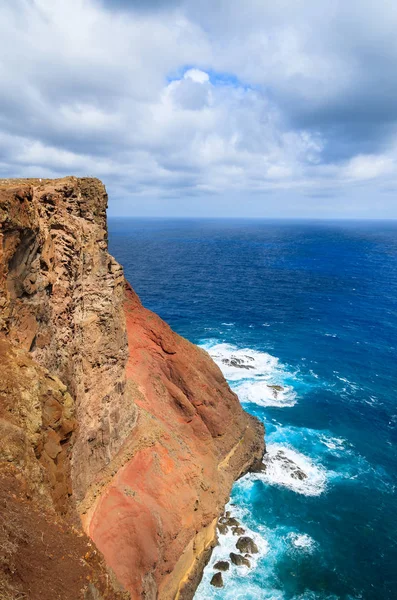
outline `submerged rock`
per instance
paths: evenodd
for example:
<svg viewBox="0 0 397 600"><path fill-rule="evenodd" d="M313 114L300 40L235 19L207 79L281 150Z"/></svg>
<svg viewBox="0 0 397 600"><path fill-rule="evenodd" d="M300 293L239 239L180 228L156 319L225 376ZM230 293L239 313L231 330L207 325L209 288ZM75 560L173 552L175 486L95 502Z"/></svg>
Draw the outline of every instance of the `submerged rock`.
<svg viewBox="0 0 397 600"><path fill-rule="evenodd" d="M220 588L224 587L222 573L220 572L218 572L214 574L210 582L211 585L215 587Z"/></svg>
<svg viewBox="0 0 397 600"><path fill-rule="evenodd" d="M277 399L278 397L278 393L284 391L284 389L282 386L278 385L267 385L268 388L272 389L272 393L274 398Z"/></svg>
<svg viewBox="0 0 397 600"><path fill-rule="evenodd" d="M219 524L219 523L227 526L228 527L239 527L240 525L240 523L233 517L222 517L219 519L218 526Z"/></svg>
<svg viewBox="0 0 397 600"><path fill-rule="evenodd" d="M236 547L240 552L245 553L254 554L259 552L258 548L256 544L252 538L248 537L240 537L236 544Z"/></svg>
<svg viewBox="0 0 397 600"><path fill-rule="evenodd" d="M295 463L289 458L288 458L282 450L279 450L275 455L270 458L266 454L263 461L260 466L260 470L265 472L270 464L276 461L283 463L284 467L289 473L290 477L294 479L304 480L308 477L306 473Z"/></svg>
<svg viewBox="0 0 397 600"><path fill-rule="evenodd" d="M236 357L231 357L233 358L226 358L222 359L222 363L228 366L245 369L247 370L254 369L255 367L251 365L247 365L243 360ZM248 358L252 360L251 356L246 358Z"/></svg>
<svg viewBox="0 0 397 600"><path fill-rule="evenodd" d="M240 554L235 553L231 552L230 555L229 554L232 563L237 566L246 566L250 568L251 565L249 560Z"/></svg>
<svg viewBox="0 0 397 600"><path fill-rule="evenodd" d="M219 533L223 535L227 534L227 533L229 529L227 525L223 523L218 523L218 529Z"/></svg>
<svg viewBox="0 0 397 600"><path fill-rule="evenodd" d="M244 535L245 533L245 529L241 527L232 527L232 531L234 535L239 536Z"/></svg>
<svg viewBox="0 0 397 600"><path fill-rule="evenodd" d="M214 564L214 569L222 571L228 571L230 566L228 561L223 561L221 560Z"/></svg>

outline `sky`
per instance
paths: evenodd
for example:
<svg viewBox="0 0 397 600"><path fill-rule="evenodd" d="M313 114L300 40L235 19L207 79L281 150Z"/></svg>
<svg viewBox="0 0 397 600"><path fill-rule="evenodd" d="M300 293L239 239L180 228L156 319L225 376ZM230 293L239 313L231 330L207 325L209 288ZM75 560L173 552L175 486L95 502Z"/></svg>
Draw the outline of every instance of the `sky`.
<svg viewBox="0 0 397 600"><path fill-rule="evenodd" d="M67 175L100 177L108 189L110 216L381 218L397 218L397 2L388 0L199 0L0 0L0 177L57 177Z"/></svg>

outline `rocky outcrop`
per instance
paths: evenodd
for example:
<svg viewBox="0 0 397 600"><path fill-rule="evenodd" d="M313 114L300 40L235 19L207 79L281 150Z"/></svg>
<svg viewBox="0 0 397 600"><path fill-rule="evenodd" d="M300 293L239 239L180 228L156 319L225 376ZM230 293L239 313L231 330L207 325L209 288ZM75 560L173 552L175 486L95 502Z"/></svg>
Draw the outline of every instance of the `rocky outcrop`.
<svg viewBox="0 0 397 600"><path fill-rule="evenodd" d="M74 402L63 383L33 361L27 352L3 338L0 342L0 599L5 600L16 600L24 598L31 600L126 600L126 596L88 537L82 532L78 517L73 508L70 463L71 436L77 425L74 415Z"/></svg>
<svg viewBox="0 0 397 600"><path fill-rule="evenodd" d="M0 339L0 462L13 465L22 473L30 475L25 481L26 491L29 497L38 495L48 507L54 505L60 513L67 514L69 507L69 499L72 494L70 471L70 441L72 433L76 428L77 423L74 417L74 403L66 388L57 377L51 375L33 361L27 352L12 345L5 339Z"/></svg>
<svg viewBox="0 0 397 600"><path fill-rule="evenodd" d="M74 442L73 477L73 489L77 500L81 499L102 468L120 449L135 420L134 408L125 401L125 366L128 356L127 341L123 311L124 281L122 269L107 252L106 208L108 200L104 186L98 180L67 178L62 180L41 182L37 180L0 182L0 217L2 244L0 259L0 302L1 312L0 327L15 344L29 351L34 359L60 378L76 401L76 417L79 424L79 432Z"/></svg>
<svg viewBox="0 0 397 600"><path fill-rule="evenodd" d="M10 383L3 384L0 417L22 441L19 459L10 453L11 442L0 457L21 470L29 461L36 466L27 487L34 485L36 497L45 497L44 489L50 490L53 506L59 513L80 515L84 527L130 597L165 600L191 598L216 539L216 526L234 480L253 467L259 467L264 452L263 427L243 411L238 400L207 353L175 334L160 318L144 308L130 286L125 282L122 269L107 252L106 192L99 180L68 178L52 181L30 180L0 182L0 333L10 365L6 373L15 369L25 374L14 398L9 395ZM14 408L29 396L24 410ZM36 376L41 384L30 384ZM26 391L34 388L36 395Z"/></svg>

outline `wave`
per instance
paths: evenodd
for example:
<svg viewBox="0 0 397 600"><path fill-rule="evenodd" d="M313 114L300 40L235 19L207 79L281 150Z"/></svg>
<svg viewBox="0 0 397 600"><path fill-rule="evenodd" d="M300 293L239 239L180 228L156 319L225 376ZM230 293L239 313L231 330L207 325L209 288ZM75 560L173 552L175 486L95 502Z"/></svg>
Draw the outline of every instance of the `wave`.
<svg viewBox="0 0 397 600"><path fill-rule="evenodd" d="M253 403L263 407L291 407L295 405L297 400L297 394L293 387L288 380L295 377L296 373L290 373L282 363L275 357L268 353L255 350L248 348L240 349L233 345L212 340L206 340L202 345L221 369L224 375L242 402Z"/></svg>
<svg viewBox="0 0 397 600"><path fill-rule="evenodd" d="M309 457L289 447L278 444L269 444L263 460L265 467L265 471L259 474L250 474L248 477L259 479L265 483L278 486L286 487L297 493L309 496L317 496L323 493L326 487L327 477L325 469L321 466L316 465Z"/></svg>
<svg viewBox="0 0 397 600"><path fill-rule="evenodd" d="M214 343L210 340L202 344L202 345L221 369L226 379L230 381L235 381L256 376L270 377L272 373L278 366L279 362L277 358L267 353L254 350L248 348L240 349L231 344L223 343Z"/></svg>
<svg viewBox="0 0 397 600"><path fill-rule="evenodd" d="M255 381L248 381L232 387L237 394L242 402L251 402L266 407L291 407L295 405L297 400L297 395L292 386L285 386L267 384L266 380L259 379Z"/></svg>
<svg viewBox="0 0 397 600"><path fill-rule="evenodd" d="M264 590L253 584L251 581L252 576L260 560L269 553L270 547L266 538L258 532L251 529L244 520L246 513L245 509L229 502L225 508L225 512L237 519L240 525L245 531L244 536L250 537L255 543L259 551L257 554L251 554L249 558L251 567L243 566L236 566L230 560L230 552L240 554L236 546L239 536L234 535L230 528L225 534L218 530L218 544L214 549L209 562L205 569L202 581L195 595L195 600L221 597L234 599L239 598L246 600L250 598L254 599L263 598ZM229 564L229 569L222 573L225 588L218 590L209 583L215 571L213 566L219 561L227 561Z"/></svg>
<svg viewBox="0 0 397 600"><path fill-rule="evenodd" d="M311 553L315 550L317 543L307 534L301 534L294 532L290 532L287 537L288 540L293 547L293 548L297 550L306 552Z"/></svg>

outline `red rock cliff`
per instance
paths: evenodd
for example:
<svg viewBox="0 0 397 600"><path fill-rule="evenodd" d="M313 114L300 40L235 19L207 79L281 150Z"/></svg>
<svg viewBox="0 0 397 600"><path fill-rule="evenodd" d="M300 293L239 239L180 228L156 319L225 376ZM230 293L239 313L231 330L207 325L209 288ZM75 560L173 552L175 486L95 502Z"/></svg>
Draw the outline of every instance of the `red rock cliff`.
<svg viewBox="0 0 397 600"><path fill-rule="evenodd" d="M80 514L84 527L131 598L161 599L191 598L216 536L216 523L230 492L234 480L261 461L264 450L263 427L243 411L237 398L208 354L174 333L160 318L144 308L124 278L122 269L107 252L106 210L107 194L99 180L66 178L54 181L27 180L0 182L0 321L1 337L30 355L30 359L61 380L74 405L75 426L51 428L50 437L62 449L66 439L69 450L56 469L47 461L47 477L62 481L53 495L60 506L73 505ZM71 495L63 493L70 461Z"/></svg>

